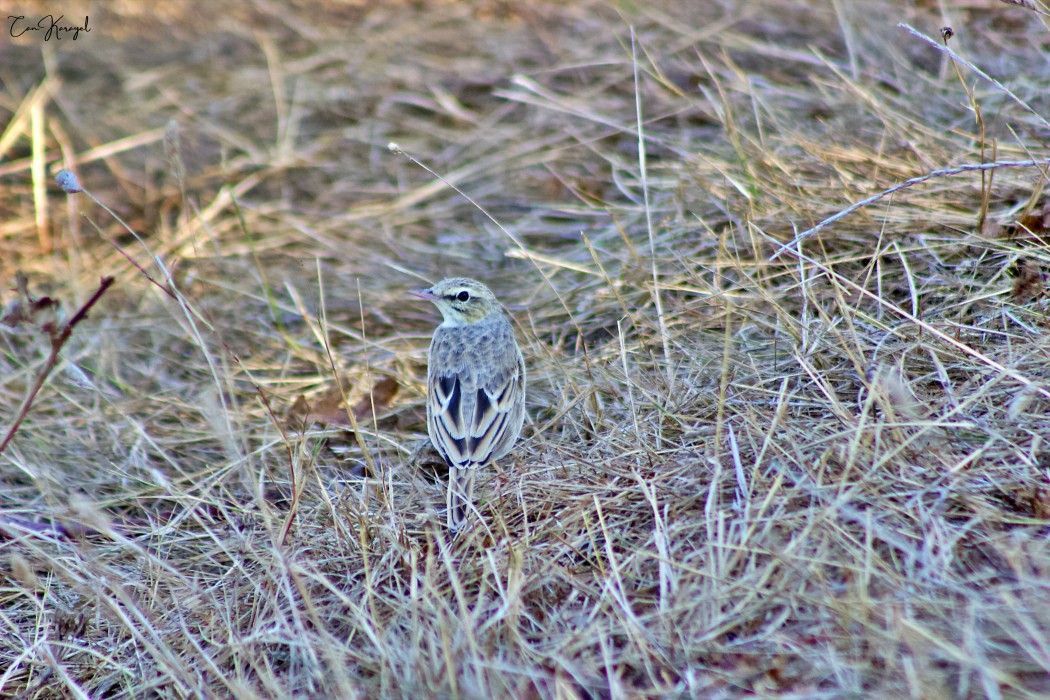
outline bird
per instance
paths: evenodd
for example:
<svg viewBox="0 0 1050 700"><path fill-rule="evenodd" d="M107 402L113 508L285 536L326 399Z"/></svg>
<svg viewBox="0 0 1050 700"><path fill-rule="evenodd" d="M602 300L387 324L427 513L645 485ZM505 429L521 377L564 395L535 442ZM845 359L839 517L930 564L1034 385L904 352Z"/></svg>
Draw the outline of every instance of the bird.
<svg viewBox="0 0 1050 700"><path fill-rule="evenodd" d="M457 277L443 280L426 289L412 290L411 295L434 303L444 319L435 329L429 349L426 414L429 439L450 469L447 494L447 527L454 536L464 528L473 505L474 484L477 471L508 455L520 434L525 417L526 368L509 317L493 293L483 284L471 278Z"/></svg>

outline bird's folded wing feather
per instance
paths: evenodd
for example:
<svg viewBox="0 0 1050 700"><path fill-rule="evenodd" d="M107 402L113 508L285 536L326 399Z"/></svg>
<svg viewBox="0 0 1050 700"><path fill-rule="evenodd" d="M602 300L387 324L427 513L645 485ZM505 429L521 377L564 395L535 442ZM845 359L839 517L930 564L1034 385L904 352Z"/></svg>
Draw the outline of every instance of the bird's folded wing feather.
<svg viewBox="0 0 1050 700"><path fill-rule="evenodd" d="M451 465L469 467L484 465L499 453L509 437L507 427L522 389L522 377L520 371L512 371L480 386L459 373L431 377L429 396L433 425L438 437L438 445L444 459Z"/></svg>

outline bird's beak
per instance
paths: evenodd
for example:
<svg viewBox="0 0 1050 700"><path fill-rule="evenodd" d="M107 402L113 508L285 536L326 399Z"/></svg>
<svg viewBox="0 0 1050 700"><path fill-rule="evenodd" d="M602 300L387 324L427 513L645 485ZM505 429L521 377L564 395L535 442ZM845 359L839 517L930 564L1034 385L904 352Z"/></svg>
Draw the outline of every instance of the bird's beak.
<svg viewBox="0 0 1050 700"><path fill-rule="evenodd" d="M430 288L421 289L411 290L408 293L412 296L426 300L433 301L436 297Z"/></svg>

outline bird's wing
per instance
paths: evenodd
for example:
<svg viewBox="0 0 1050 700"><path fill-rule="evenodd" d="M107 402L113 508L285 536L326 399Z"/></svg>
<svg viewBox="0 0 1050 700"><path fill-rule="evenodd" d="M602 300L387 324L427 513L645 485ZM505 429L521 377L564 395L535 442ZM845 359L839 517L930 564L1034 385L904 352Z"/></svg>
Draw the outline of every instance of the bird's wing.
<svg viewBox="0 0 1050 700"><path fill-rule="evenodd" d="M512 368L497 372L486 382L478 382L473 372L466 370L430 376L428 396L432 437L446 462L452 466L469 468L483 465L502 454L503 448L515 437L520 428L524 382L523 368L519 362Z"/></svg>
<svg viewBox="0 0 1050 700"><path fill-rule="evenodd" d="M470 461L467 449L467 428L463 419L463 381L459 372L452 372L441 374L431 374L428 379L428 426L432 441L447 464L451 466L461 465Z"/></svg>
<svg viewBox="0 0 1050 700"><path fill-rule="evenodd" d="M478 388L470 430L470 451L477 463L483 464L503 456L518 435L524 415L523 399L525 378L523 362L519 354L512 366L496 373Z"/></svg>

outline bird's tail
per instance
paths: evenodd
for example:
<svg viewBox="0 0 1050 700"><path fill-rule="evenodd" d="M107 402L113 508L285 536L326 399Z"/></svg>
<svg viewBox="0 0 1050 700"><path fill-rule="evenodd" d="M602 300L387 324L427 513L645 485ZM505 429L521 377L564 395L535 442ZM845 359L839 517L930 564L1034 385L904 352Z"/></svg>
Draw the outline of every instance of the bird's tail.
<svg viewBox="0 0 1050 700"><path fill-rule="evenodd" d="M450 532L456 533L463 528L472 509L476 468L467 468L449 467L449 481L447 493L447 524Z"/></svg>

